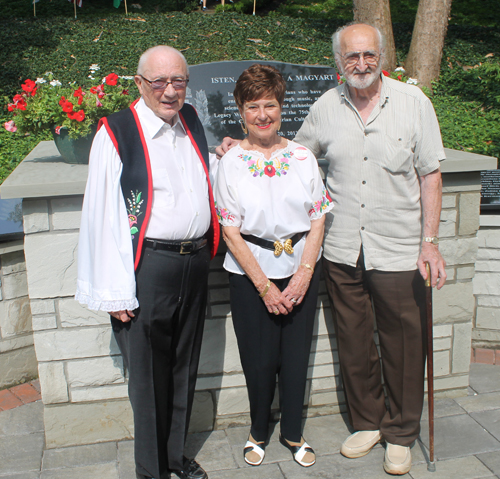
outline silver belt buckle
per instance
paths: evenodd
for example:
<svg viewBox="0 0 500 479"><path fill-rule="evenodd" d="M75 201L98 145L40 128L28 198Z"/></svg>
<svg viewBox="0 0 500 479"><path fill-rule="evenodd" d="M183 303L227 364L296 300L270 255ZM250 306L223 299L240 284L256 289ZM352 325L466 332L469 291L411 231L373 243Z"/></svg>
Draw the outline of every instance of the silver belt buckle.
<svg viewBox="0 0 500 479"><path fill-rule="evenodd" d="M187 242L181 242L180 254L189 254L193 252L194 250L194 243L191 241Z"/></svg>

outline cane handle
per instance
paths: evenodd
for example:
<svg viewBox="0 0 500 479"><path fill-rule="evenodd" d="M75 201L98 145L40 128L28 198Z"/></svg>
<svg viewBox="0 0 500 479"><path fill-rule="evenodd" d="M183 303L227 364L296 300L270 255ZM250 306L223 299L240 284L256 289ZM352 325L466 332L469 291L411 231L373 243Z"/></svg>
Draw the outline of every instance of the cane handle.
<svg viewBox="0 0 500 479"><path fill-rule="evenodd" d="M431 287L431 275L429 263L426 263L426 268L427 278L425 282L425 286L427 287Z"/></svg>

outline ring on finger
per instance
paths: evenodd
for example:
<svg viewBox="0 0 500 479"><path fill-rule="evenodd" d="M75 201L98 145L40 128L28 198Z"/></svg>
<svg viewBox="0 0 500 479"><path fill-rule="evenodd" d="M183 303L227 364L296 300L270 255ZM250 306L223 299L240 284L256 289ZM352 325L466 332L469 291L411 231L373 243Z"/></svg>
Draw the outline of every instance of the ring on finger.
<svg viewBox="0 0 500 479"><path fill-rule="evenodd" d="M293 298L289 300L293 303L296 303L297 301L297 299Z"/></svg>
<svg viewBox="0 0 500 479"><path fill-rule="evenodd" d="M279 314L279 310L277 310L273 311L274 314L277 315Z"/></svg>

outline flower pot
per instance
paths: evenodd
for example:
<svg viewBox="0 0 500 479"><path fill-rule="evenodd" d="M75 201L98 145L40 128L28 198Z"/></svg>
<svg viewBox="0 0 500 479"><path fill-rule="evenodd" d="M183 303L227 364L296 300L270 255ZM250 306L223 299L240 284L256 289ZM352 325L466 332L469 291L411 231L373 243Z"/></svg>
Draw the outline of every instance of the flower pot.
<svg viewBox="0 0 500 479"><path fill-rule="evenodd" d="M58 135L55 131L55 127L51 128L55 144L60 154L65 162L73 164L89 164L89 155L93 139L97 131L97 124L92 125L90 134L84 137L73 139L69 137L68 132L65 128L60 129Z"/></svg>

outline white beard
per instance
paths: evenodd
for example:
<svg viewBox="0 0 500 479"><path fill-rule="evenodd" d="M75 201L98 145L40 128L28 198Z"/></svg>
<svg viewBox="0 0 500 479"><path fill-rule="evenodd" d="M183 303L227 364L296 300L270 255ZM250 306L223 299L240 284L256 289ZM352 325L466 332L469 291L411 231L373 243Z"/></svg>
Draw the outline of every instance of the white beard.
<svg viewBox="0 0 500 479"><path fill-rule="evenodd" d="M358 74L354 72L349 74L345 73L346 81L350 87L358 89L365 89L369 87L379 78L381 73L382 67L381 63L378 64L374 71L370 66L369 72L362 75Z"/></svg>

